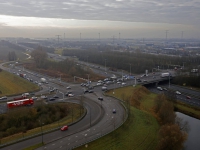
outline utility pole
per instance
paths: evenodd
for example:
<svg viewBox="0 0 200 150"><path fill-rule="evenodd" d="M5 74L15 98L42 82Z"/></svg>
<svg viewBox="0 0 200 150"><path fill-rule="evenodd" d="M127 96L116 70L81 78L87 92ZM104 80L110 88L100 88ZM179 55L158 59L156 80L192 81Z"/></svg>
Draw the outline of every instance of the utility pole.
<svg viewBox="0 0 200 150"><path fill-rule="evenodd" d="M59 42L59 37L62 35L56 35L58 38L58 44Z"/></svg>

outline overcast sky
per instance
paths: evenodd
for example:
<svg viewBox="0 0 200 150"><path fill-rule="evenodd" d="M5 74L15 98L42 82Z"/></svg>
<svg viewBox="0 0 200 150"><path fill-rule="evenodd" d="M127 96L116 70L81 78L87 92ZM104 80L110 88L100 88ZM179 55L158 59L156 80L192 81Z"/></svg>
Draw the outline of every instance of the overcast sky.
<svg viewBox="0 0 200 150"><path fill-rule="evenodd" d="M43 37L48 38L55 37L55 35L60 35L64 36L65 33L66 38L79 38L81 32L82 38L98 38L100 32L100 37L103 38L119 37L119 32L121 38L166 38L165 30L168 30L168 38L181 38L183 30L183 38L200 38L200 0L0 0L0 37Z"/></svg>

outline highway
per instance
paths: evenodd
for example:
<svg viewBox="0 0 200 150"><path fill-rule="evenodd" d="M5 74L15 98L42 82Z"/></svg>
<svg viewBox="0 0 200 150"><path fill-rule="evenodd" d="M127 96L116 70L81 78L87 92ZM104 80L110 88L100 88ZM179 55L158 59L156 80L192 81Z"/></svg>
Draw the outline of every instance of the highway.
<svg viewBox="0 0 200 150"><path fill-rule="evenodd" d="M50 133L44 134L43 138L45 145L42 149L44 148L53 149L70 149L95 139L114 130L123 123L126 117L124 108L119 101L112 98L105 97L102 93L101 89L102 88L98 87L94 89L94 93L88 93L84 95L85 99L84 102L84 106L87 110L86 116L80 121L70 126L68 131L63 132L59 129L56 131ZM56 100L48 103L61 102L74 102L79 103L78 97L83 94L83 88L78 84L70 84L58 81L51 78L47 78L50 84L42 84L42 91L37 92L34 94L39 95L44 94L49 91L49 87L59 88L57 94L60 98ZM41 143L41 136L39 136L8 146L1 149L9 150L22 149L31 145ZM6 69L12 72L18 72L20 69L21 71L19 72L26 73L28 77L36 81L40 79L41 75L25 70L16 67L12 69ZM66 93L68 90L65 86L70 85L72 90L76 97L70 98L66 98L62 99L62 93ZM103 101L97 100L100 95L104 99ZM115 114L111 111L116 108L117 113ZM2 105L6 106L4 102ZM61 82L62 86L59 86Z"/></svg>

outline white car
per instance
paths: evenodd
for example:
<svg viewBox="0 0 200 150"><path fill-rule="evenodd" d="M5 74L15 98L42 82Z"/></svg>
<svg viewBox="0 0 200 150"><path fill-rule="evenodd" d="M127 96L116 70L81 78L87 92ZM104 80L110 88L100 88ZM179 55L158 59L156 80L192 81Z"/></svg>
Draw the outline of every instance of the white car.
<svg viewBox="0 0 200 150"><path fill-rule="evenodd" d="M102 85L102 83L98 83L95 85L99 86L97 85Z"/></svg>
<svg viewBox="0 0 200 150"><path fill-rule="evenodd" d="M126 83L124 82L122 82L122 85L126 85Z"/></svg>
<svg viewBox="0 0 200 150"><path fill-rule="evenodd" d="M73 94L68 94L68 97L73 97L75 95Z"/></svg>
<svg viewBox="0 0 200 150"><path fill-rule="evenodd" d="M72 88L69 86L65 88L70 89Z"/></svg>
<svg viewBox="0 0 200 150"><path fill-rule="evenodd" d="M37 100L37 97L32 97L33 100Z"/></svg>
<svg viewBox="0 0 200 150"><path fill-rule="evenodd" d="M180 95L182 94L178 91L174 92L179 95Z"/></svg>
<svg viewBox="0 0 200 150"><path fill-rule="evenodd" d="M164 90L160 87L157 87L158 90L162 91Z"/></svg>

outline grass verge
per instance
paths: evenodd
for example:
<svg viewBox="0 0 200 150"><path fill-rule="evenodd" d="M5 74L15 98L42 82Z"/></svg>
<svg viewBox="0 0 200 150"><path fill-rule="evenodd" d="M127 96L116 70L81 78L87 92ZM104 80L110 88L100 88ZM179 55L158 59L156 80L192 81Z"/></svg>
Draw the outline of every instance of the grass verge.
<svg viewBox="0 0 200 150"><path fill-rule="evenodd" d="M34 150L44 145L42 144L44 143L40 143L26 148L24 149L22 150Z"/></svg>
<svg viewBox="0 0 200 150"><path fill-rule="evenodd" d="M5 71L1 71L0 74L0 96L4 96L13 95L21 93L34 91L39 90L39 87L36 85L18 76L17 76Z"/></svg>

